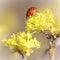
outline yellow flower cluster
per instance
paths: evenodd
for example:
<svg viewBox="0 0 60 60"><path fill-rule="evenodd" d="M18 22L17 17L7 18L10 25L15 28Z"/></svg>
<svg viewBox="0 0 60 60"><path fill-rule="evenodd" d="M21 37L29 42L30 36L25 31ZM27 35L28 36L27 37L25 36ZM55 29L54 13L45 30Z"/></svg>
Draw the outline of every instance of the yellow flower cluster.
<svg viewBox="0 0 60 60"><path fill-rule="evenodd" d="M28 33L22 32L21 32L16 35L14 34L8 39L3 40L4 45L10 49L12 51L13 49L13 51L17 49L18 51L22 51L22 52L26 53L26 56L30 56L30 54L33 48L40 48L40 44L37 40L36 38L32 38L32 37L31 33L26 32Z"/></svg>
<svg viewBox="0 0 60 60"><path fill-rule="evenodd" d="M8 39L6 39L2 40L3 44L12 51L12 52L16 50L17 45L16 38L15 34L11 35L12 36Z"/></svg>
<svg viewBox="0 0 60 60"><path fill-rule="evenodd" d="M46 10L36 12L35 14L28 18L27 19L27 20L26 24L27 22L26 27L27 32L28 31L35 30L40 31L49 30L53 33L54 31L55 33L54 22L55 24L54 17L51 11L48 10L50 9L46 9Z"/></svg>
<svg viewBox="0 0 60 60"><path fill-rule="evenodd" d="M40 45L36 38L32 38L31 34L30 33L26 33L24 32L22 33L21 33L17 36L18 40L17 38L19 46L18 47L19 50L26 52L26 55L30 55L30 53L33 47L34 49L35 47L38 48L40 47Z"/></svg>

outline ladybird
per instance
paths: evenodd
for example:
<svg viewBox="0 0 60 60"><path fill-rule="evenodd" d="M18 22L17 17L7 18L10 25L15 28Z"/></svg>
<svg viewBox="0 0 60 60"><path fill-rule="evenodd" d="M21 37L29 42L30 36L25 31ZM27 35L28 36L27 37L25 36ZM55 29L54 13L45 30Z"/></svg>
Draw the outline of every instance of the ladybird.
<svg viewBox="0 0 60 60"><path fill-rule="evenodd" d="M26 17L30 17L31 16L37 11L37 8L35 7L30 7L27 12Z"/></svg>

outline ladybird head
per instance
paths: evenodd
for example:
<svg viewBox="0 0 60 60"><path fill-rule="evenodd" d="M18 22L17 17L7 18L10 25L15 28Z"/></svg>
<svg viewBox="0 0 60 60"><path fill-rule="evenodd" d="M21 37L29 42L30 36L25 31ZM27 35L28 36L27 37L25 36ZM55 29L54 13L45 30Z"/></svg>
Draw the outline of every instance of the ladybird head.
<svg viewBox="0 0 60 60"><path fill-rule="evenodd" d="M35 7L30 7L27 12L26 18L27 17L29 17L33 15L37 10L37 8Z"/></svg>

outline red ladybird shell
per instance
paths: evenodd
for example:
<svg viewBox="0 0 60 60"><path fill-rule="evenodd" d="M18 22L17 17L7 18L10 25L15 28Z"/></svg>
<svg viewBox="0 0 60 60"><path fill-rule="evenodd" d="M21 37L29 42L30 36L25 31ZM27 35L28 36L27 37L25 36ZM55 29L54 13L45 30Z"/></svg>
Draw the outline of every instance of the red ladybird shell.
<svg viewBox="0 0 60 60"><path fill-rule="evenodd" d="M37 8L35 7L30 7L27 12L27 15L28 17L32 15L36 12Z"/></svg>

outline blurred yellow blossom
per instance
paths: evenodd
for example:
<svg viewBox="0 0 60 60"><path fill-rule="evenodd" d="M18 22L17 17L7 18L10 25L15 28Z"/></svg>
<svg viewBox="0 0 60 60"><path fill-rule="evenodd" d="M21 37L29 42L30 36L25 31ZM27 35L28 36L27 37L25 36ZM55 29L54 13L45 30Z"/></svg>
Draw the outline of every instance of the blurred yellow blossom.
<svg viewBox="0 0 60 60"><path fill-rule="evenodd" d="M35 47L38 48L37 43L39 45L40 48L40 45L39 42L37 41L37 39L35 40L35 38L32 38L31 33L28 33L28 32L27 33L24 32L19 34L19 35L17 35L17 40L18 40L18 49L22 51L25 51L27 54L31 51L32 48L35 48ZM37 42L35 43L35 42ZM24 34L23 33L24 33ZM22 34L23 34L23 35ZM24 37L25 36L25 37Z"/></svg>
<svg viewBox="0 0 60 60"><path fill-rule="evenodd" d="M12 36L8 39L6 39L2 40L2 41L6 47L7 47L12 51L18 51L16 52L21 51L25 53L26 53L27 56L30 56L30 53L33 48L40 48L40 44L37 40L36 38L32 38L32 34L28 32L27 33L23 32L19 32L21 33L10 35Z"/></svg>
<svg viewBox="0 0 60 60"><path fill-rule="evenodd" d="M56 31L55 27L52 27L50 31L51 33L55 33Z"/></svg>
<svg viewBox="0 0 60 60"><path fill-rule="evenodd" d="M36 13L29 18L27 18L26 26L26 30L28 31L35 30L39 30L37 31L41 30L40 31L48 30L52 30L52 28L50 27L54 26L54 22L55 24L54 20L54 16L50 10L48 9L44 9L46 10L36 12Z"/></svg>

